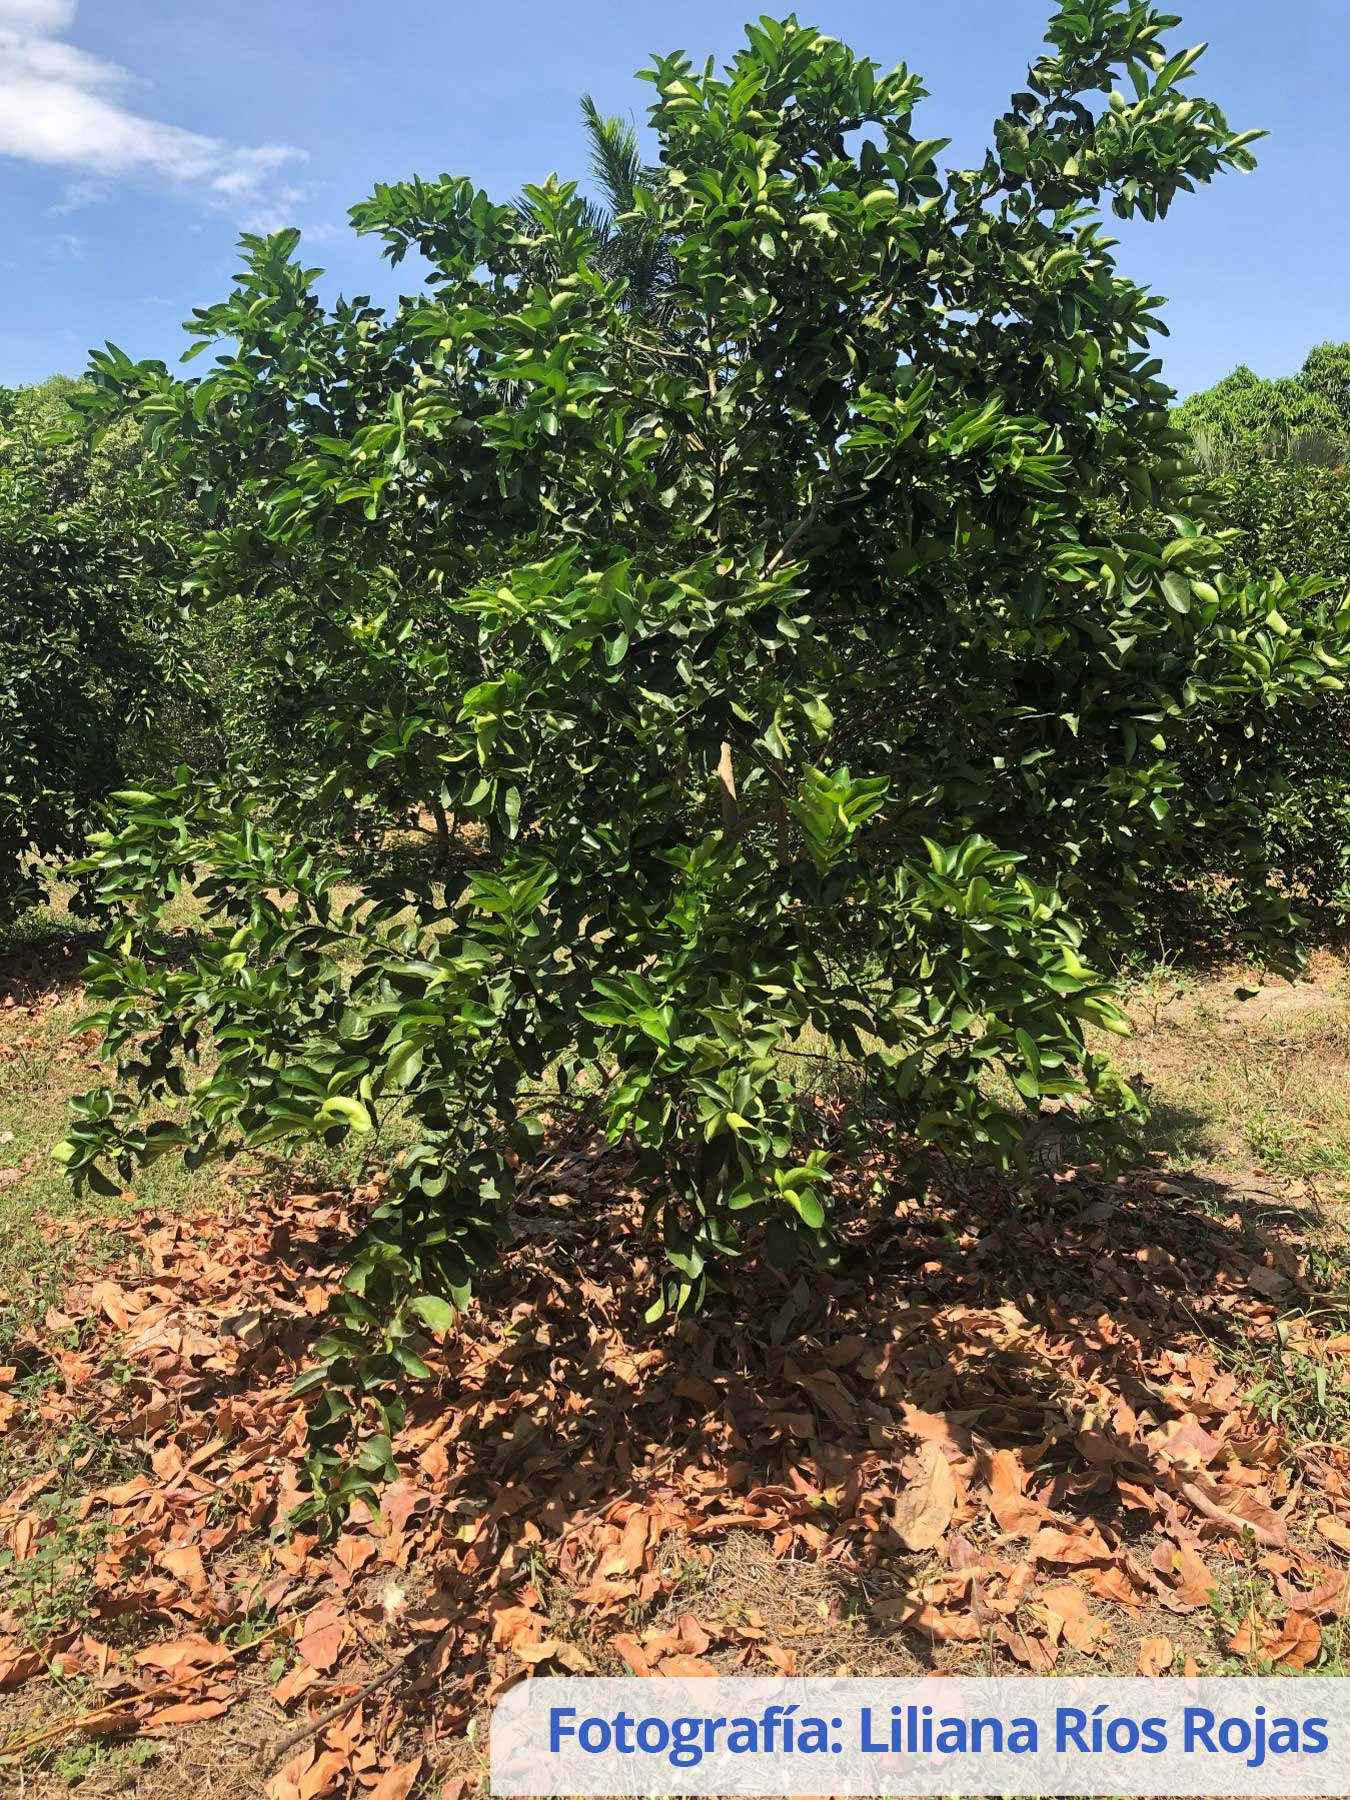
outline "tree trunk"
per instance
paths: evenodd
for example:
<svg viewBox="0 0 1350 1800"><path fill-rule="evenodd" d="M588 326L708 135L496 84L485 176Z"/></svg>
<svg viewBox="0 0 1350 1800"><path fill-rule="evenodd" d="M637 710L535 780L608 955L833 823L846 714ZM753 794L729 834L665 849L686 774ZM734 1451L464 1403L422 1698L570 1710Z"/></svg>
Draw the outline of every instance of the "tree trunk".
<svg viewBox="0 0 1350 1800"><path fill-rule="evenodd" d="M450 856L450 827L445 809L439 798L433 798L430 808L435 821L438 848L437 853L438 864L443 871L448 868Z"/></svg>

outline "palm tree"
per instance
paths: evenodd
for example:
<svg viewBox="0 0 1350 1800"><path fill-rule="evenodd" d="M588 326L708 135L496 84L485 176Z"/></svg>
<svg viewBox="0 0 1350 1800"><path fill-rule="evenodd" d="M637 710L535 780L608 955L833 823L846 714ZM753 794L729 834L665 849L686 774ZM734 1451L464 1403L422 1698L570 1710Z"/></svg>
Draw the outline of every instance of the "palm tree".
<svg viewBox="0 0 1350 1800"><path fill-rule="evenodd" d="M590 152L590 167L604 203L590 208L598 245L598 261L606 273L627 277L629 310L649 318L660 313L662 296L674 277L668 239L634 213L638 188L652 188L665 182L665 170L642 162L636 129L631 122L602 114L590 95L583 95L580 104Z"/></svg>
<svg viewBox="0 0 1350 1800"><path fill-rule="evenodd" d="M627 284L625 309L652 324L662 323L663 297L675 274L668 239L636 211L638 190L664 184L665 170L642 162L636 128L631 122L602 114L590 95L583 95L580 103L589 149L590 169L599 192L598 199L587 202L584 216L594 243L588 258L607 278L623 278ZM515 204L527 228L537 223L536 208L523 196Z"/></svg>

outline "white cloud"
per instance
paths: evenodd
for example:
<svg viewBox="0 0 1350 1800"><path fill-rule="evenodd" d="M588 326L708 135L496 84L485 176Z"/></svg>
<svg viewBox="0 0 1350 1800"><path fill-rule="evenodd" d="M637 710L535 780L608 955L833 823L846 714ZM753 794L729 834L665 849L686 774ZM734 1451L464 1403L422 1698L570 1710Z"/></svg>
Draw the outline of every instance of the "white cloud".
<svg viewBox="0 0 1350 1800"><path fill-rule="evenodd" d="M112 189L110 182L101 179L85 177L67 183L60 199L48 208L49 213L58 216L65 216L85 208L101 204L111 197Z"/></svg>
<svg viewBox="0 0 1350 1800"><path fill-rule="evenodd" d="M57 34L70 26L75 13L75 0L0 0L0 154L105 179L147 174L202 188L223 204L256 203L275 171L305 153L284 145L242 146L145 116L126 105L122 97L130 78L122 68L62 40ZM66 201L57 210L88 203L93 184L74 183L66 189Z"/></svg>
<svg viewBox="0 0 1350 1800"><path fill-rule="evenodd" d="M76 0L0 0L0 23L31 35L51 35L68 28L72 22L76 11Z"/></svg>
<svg viewBox="0 0 1350 1800"><path fill-rule="evenodd" d="M300 212L317 189L314 183L291 184L279 183L262 192L251 191L244 196L244 204L233 209L241 229L257 233L271 233L300 223ZM306 240L310 239L310 229L305 227Z"/></svg>

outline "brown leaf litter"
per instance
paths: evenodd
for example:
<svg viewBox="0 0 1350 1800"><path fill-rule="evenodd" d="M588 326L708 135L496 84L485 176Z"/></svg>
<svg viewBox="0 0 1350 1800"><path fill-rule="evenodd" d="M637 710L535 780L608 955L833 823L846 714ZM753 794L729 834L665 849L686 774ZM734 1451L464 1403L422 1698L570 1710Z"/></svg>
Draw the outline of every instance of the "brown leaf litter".
<svg viewBox="0 0 1350 1800"><path fill-rule="evenodd" d="M0 1425L14 1482L0 1506L8 1610L0 1614L0 1686L10 1689L7 1753L37 1767L50 1747L84 1735L190 1745L237 1726L230 1764L275 1800L465 1792L478 1768L465 1729L505 1687L536 1672L669 1674L1073 1670L1182 1674L1229 1653L1280 1668L1308 1668L1348 1603L1350 1447L1297 1441L1254 1408L1222 1350L1239 1337L1275 1345L1277 1318L1311 1296L1294 1235L1202 1216L1183 1187L1142 1172L1112 1184L1089 1172L1043 1177L1020 1192L959 1192L877 1208L873 1184L898 1192L880 1154L841 1180L842 1264L799 1285L752 1259L702 1318L656 1329L643 1323L653 1255L640 1230L641 1200L620 1153L581 1142L552 1146L547 1219L512 1249L456 1332L418 1346L436 1379L414 1390L395 1448L403 1475L328 1538L285 1522L303 1496L304 1403L292 1398L351 1235L378 1192L261 1194L221 1215L120 1220L129 1248L118 1264L71 1285L40 1335L15 1347L6 1385L28 1382ZM90 1534L81 1616L36 1637L17 1597L63 1531ZM1260 1569L1271 1599L1211 1638L1210 1598L1243 1569ZM121 1459L115 1480L66 1466L71 1443L111 1447ZM1292 1347L1316 1348L1315 1324L1295 1312L1281 1328ZM52 1504L57 1492L76 1494L73 1523Z"/></svg>

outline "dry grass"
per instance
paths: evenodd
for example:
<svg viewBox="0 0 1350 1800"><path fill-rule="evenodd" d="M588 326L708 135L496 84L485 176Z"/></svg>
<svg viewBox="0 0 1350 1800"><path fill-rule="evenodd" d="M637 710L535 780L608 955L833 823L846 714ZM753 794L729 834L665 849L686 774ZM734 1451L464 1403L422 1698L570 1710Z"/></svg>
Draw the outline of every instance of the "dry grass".
<svg viewBox="0 0 1350 1800"><path fill-rule="evenodd" d="M1167 971L1135 989L1131 1011L1137 1031L1124 1053L1145 1080L1155 1109L1151 1140L1179 1167L1209 1166L1230 1174L1258 1170L1283 1178L1324 1178L1333 1189L1350 1179L1350 987L1343 963L1324 954L1315 959L1306 981L1260 985L1240 971L1227 978L1197 982Z"/></svg>

